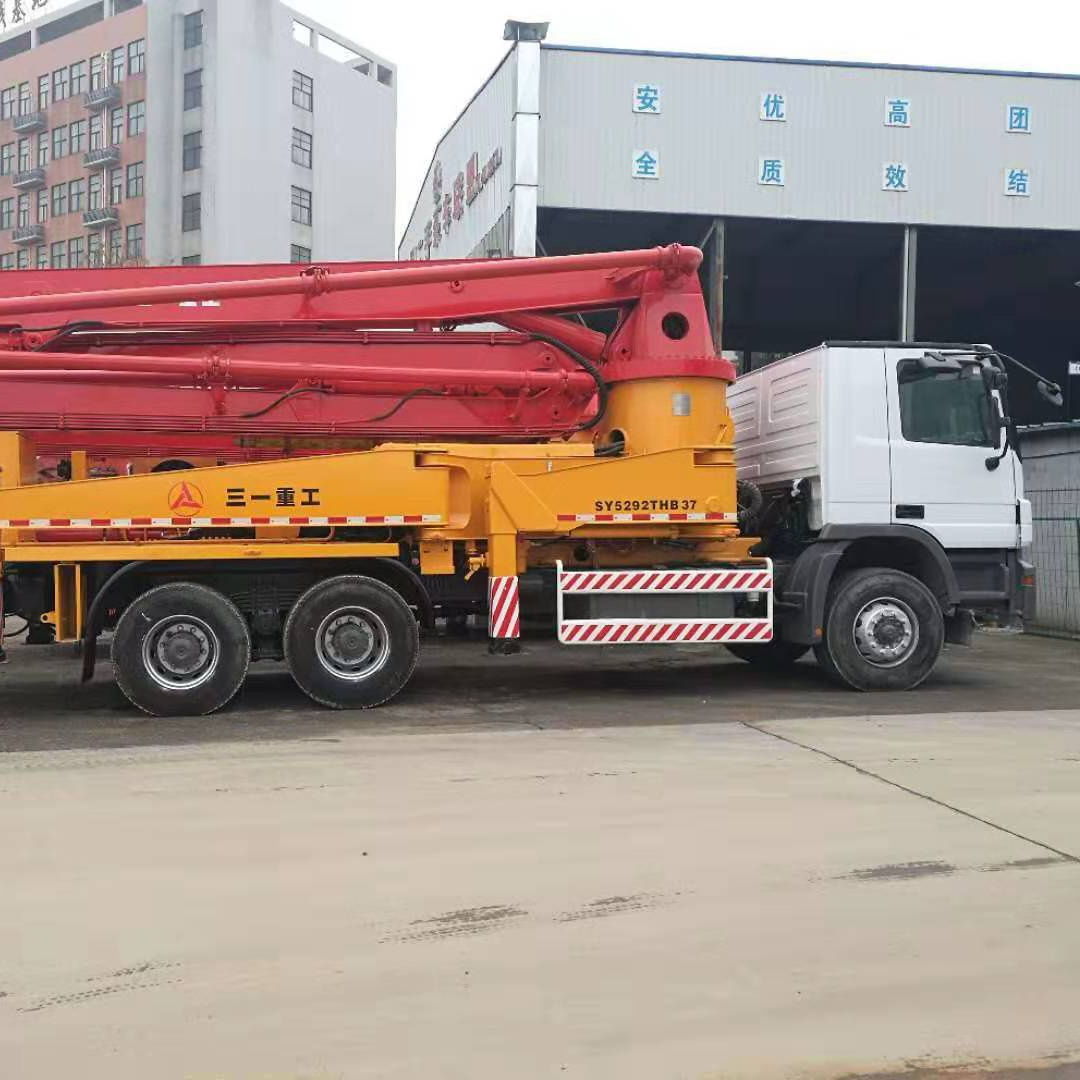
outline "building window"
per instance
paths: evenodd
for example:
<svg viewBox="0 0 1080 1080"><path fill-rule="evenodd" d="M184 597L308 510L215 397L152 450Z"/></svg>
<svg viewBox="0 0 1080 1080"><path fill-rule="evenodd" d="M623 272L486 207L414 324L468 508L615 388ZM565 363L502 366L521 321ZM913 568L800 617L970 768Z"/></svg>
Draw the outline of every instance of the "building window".
<svg viewBox="0 0 1080 1080"><path fill-rule="evenodd" d="M203 10L184 15L184 49L195 48L203 43Z"/></svg>
<svg viewBox="0 0 1080 1080"><path fill-rule="evenodd" d="M46 224L49 214L49 192L47 188L40 188L37 194L37 224Z"/></svg>
<svg viewBox="0 0 1080 1080"><path fill-rule="evenodd" d="M71 213L82 212L85 208L85 194L86 186L84 180L79 179L69 182L69 209Z"/></svg>
<svg viewBox="0 0 1080 1080"><path fill-rule="evenodd" d="M14 270L14 253L6 253L0 256L0 271Z"/></svg>
<svg viewBox="0 0 1080 1080"><path fill-rule="evenodd" d="M109 230L108 259L110 265L120 265L123 260L123 236L120 228Z"/></svg>
<svg viewBox="0 0 1080 1080"><path fill-rule="evenodd" d="M103 148L105 144L105 118L103 113L92 114L89 120L89 145L91 150L99 150Z"/></svg>
<svg viewBox="0 0 1080 1080"><path fill-rule="evenodd" d="M53 71L53 99L56 104L68 98L69 94L68 68L64 67Z"/></svg>
<svg viewBox="0 0 1080 1080"><path fill-rule="evenodd" d="M312 253L311 248L296 244L292 244L290 250L290 262L296 264L310 264Z"/></svg>
<svg viewBox="0 0 1080 1080"><path fill-rule="evenodd" d="M144 186L145 168L143 162L137 162L127 166L126 174L127 178L127 198L133 198L142 197L144 194Z"/></svg>
<svg viewBox="0 0 1080 1080"><path fill-rule="evenodd" d="M132 137L144 135L146 126L146 106L145 101L137 101L128 105L127 113L128 121L128 135Z"/></svg>
<svg viewBox="0 0 1080 1080"><path fill-rule="evenodd" d="M35 259L36 269L41 270L48 269L49 265L48 250L45 245L38 245L35 250Z"/></svg>
<svg viewBox="0 0 1080 1080"><path fill-rule="evenodd" d="M122 202L124 195L124 172L119 168L112 168L109 173L110 205L117 205Z"/></svg>
<svg viewBox="0 0 1080 1080"><path fill-rule="evenodd" d="M69 127L70 137L70 150L71 154L85 153L86 147L87 121L83 120L71 122Z"/></svg>
<svg viewBox="0 0 1080 1080"><path fill-rule="evenodd" d="M182 213L182 232L188 232L201 230L201 192L183 196Z"/></svg>
<svg viewBox="0 0 1080 1080"><path fill-rule="evenodd" d="M52 130L52 156L54 161L59 160L68 155L68 128L65 124Z"/></svg>
<svg viewBox="0 0 1080 1080"><path fill-rule="evenodd" d="M144 239L144 232L142 223L127 226L126 233L126 257L129 259L137 259L143 257Z"/></svg>
<svg viewBox="0 0 1080 1080"><path fill-rule="evenodd" d="M125 125L124 116L124 109L120 107L111 110L111 143L118 144L123 141Z"/></svg>
<svg viewBox="0 0 1080 1080"><path fill-rule="evenodd" d="M38 134L38 144L37 163L39 167L44 167L49 163L50 147L50 134L46 130Z"/></svg>
<svg viewBox="0 0 1080 1080"><path fill-rule="evenodd" d="M128 76L136 76L145 73L145 53L146 45L145 38L130 42L127 49L128 59Z"/></svg>
<svg viewBox="0 0 1080 1080"><path fill-rule="evenodd" d="M14 213L14 197L10 197L0 200L0 229L5 230L9 230L13 227Z"/></svg>
<svg viewBox="0 0 1080 1080"><path fill-rule="evenodd" d="M93 210L101 209L103 206L104 186L105 173L95 172L90 175L88 182L88 209Z"/></svg>
<svg viewBox="0 0 1080 1080"><path fill-rule="evenodd" d="M309 112L313 111L313 82L312 78L294 69L292 94L293 104Z"/></svg>
<svg viewBox="0 0 1080 1080"><path fill-rule="evenodd" d="M195 255L184 256L182 259L182 265L201 265L201 254L193 254Z"/></svg>
<svg viewBox="0 0 1080 1080"><path fill-rule="evenodd" d="M13 86L0 91L0 119L9 119L14 115L16 100L16 88Z"/></svg>
<svg viewBox="0 0 1080 1080"><path fill-rule="evenodd" d="M49 107L51 83L50 75L46 74L39 77L38 84L38 109L45 110Z"/></svg>
<svg viewBox="0 0 1080 1080"><path fill-rule="evenodd" d="M33 111L31 89L31 84L27 81L19 84L18 91L18 111L20 115L24 115Z"/></svg>
<svg viewBox="0 0 1080 1080"><path fill-rule="evenodd" d="M17 205L17 227L24 228L30 225L30 218L31 202L29 193L24 192L18 196Z"/></svg>
<svg viewBox="0 0 1080 1080"><path fill-rule="evenodd" d="M95 55L90 58L90 91L102 89L105 85L105 66L106 56L102 54L100 55Z"/></svg>
<svg viewBox="0 0 1080 1080"><path fill-rule="evenodd" d="M292 220L303 225L312 225L312 195L310 191L293 185L291 191Z"/></svg>
<svg viewBox="0 0 1080 1080"><path fill-rule="evenodd" d="M11 174L13 169L14 161L15 146L13 142L0 146L0 175L6 176Z"/></svg>
<svg viewBox="0 0 1080 1080"><path fill-rule="evenodd" d="M87 242L87 265L92 268L100 267L104 265L103 249L103 239L100 232L93 232L88 235Z"/></svg>
<svg viewBox="0 0 1080 1080"><path fill-rule="evenodd" d="M28 249L23 248L18 250L16 254L16 263L17 269L22 270L29 269L30 263L30 253Z"/></svg>
<svg viewBox="0 0 1080 1080"><path fill-rule="evenodd" d="M85 93L87 88L87 66L86 61L78 61L70 65L70 96L74 97Z"/></svg>
<svg viewBox="0 0 1080 1080"><path fill-rule="evenodd" d="M201 107L203 86L202 77L202 68L184 74L184 88L183 107L185 111Z"/></svg>
<svg viewBox="0 0 1080 1080"><path fill-rule="evenodd" d="M78 269L84 267L84 258L85 244L83 238L80 236L69 239L69 267L73 269Z"/></svg>
<svg viewBox="0 0 1080 1080"><path fill-rule="evenodd" d="M52 200L52 216L54 219L66 215L67 211L67 193L68 189L66 183L62 183L53 186L51 190Z"/></svg>
<svg viewBox="0 0 1080 1080"><path fill-rule="evenodd" d="M28 138L22 138L18 140L17 147L18 169L20 173L29 170L31 166L31 140Z"/></svg>
<svg viewBox="0 0 1080 1080"><path fill-rule="evenodd" d="M312 168L313 148L313 140L312 135L295 127L292 132L292 161L296 164L309 169Z"/></svg>
<svg viewBox="0 0 1080 1080"><path fill-rule="evenodd" d="M201 168L202 132L198 131L183 135L183 171L193 171Z"/></svg>
<svg viewBox="0 0 1080 1080"><path fill-rule="evenodd" d="M123 46L112 48L110 56L110 62L111 82L116 85L124 80L126 67L125 60L125 50Z"/></svg>

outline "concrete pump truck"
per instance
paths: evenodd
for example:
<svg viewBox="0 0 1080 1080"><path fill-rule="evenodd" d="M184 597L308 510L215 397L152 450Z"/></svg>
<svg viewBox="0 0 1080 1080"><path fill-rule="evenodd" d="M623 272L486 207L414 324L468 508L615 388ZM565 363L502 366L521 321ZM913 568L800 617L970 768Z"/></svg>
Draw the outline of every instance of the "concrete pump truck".
<svg viewBox="0 0 1080 1080"><path fill-rule="evenodd" d="M524 260L310 266L184 267L5 273L0 311L0 542L3 612L26 619L37 640L81 643L83 679L93 676L99 639L109 633L116 681L135 706L155 715L202 715L224 707L241 688L252 660L283 660L303 692L328 707L376 707L406 686L419 657L420 631L440 618L486 615L491 652L513 652L523 621L547 626L562 645L724 645L745 659L780 670L811 649L832 677L859 690L914 688L930 673L945 642L969 642L973 611L1021 614L1031 594L1030 514L1007 414L1003 357L984 345L831 344L743 378L714 351L698 278L699 250L677 247Z"/></svg>

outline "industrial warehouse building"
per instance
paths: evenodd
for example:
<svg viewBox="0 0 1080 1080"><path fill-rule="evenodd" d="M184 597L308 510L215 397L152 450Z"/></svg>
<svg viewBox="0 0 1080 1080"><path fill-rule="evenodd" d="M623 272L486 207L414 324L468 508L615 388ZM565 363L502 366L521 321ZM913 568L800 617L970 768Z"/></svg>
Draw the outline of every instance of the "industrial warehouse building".
<svg viewBox="0 0 1080 1080"><path fill-rule="evenodd" d="M1074 135L1080 108L1080 77L583 48L547 44L543 24L508 24L509 51L438 144L399 247L400 258L503 257L650 246L675 241L704 247L703 281L717 343L745 369L830 338L989 342L1061 382L1071 400L1056 412L1019 379L1012 380L1015 410L1023 423L1080 417L1080 194L1080 142Z"/></svg>

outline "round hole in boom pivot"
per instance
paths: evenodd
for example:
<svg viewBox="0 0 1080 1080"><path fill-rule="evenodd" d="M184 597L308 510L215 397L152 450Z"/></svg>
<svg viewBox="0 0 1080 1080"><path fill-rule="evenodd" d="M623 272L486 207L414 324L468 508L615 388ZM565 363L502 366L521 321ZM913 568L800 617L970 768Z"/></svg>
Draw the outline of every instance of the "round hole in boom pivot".
<svg viewBox="0 0 1080 1080"><path fill-rule="evenodd" d="M662 317L661 328L666 337L673 340L681 340L689 333L689 322L685 316L678 312L669 312Z"/></svg>

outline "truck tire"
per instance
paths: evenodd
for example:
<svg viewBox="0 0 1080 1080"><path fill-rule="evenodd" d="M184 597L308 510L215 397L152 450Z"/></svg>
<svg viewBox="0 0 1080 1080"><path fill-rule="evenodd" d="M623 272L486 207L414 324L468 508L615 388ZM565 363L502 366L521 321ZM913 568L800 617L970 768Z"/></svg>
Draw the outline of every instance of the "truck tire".
<svg viewBox="0 0 1080 1080"><path fill-rule="evenodd" d="M760 645L735 642L725 646L735 656L755 666L770 670L783 670L793 665L809 651L809 646L786 642L775 638L768 642Z"/></svg>
<svg viewBox="0 0 1080 1080"><path fill-rule="evenodd" d="M914 689L925 680L937 662L944 642L944 620L938 600L925 584L913 576L888 568L865 568L844 574L836 583L827 603L824 640L814 647L819 664L834 679L857 691Z"/></svg>
<svg viewBox="0 0 1080 1080"><path fill-rule="evenodd" d="M228 598L208 587L193 583L169 583L149 590L130 604L118 621L112 645L112 657L116 682L127 698L146 713L156 716L199 716L212 713L229 704L244 683L251 657L251 636L246 620Z"/></svg>
<svg viewBox="0 0 1080 1080"><path fill-rule="evenodd" d="M299 598L286 620L284 632L284 656L296 684L315 702L334 709L368 709L392 699L406 684L414 671L419 655L419 627L414 614L400 594L381 582L365 576L339 576L319 582Z"/></svg>

